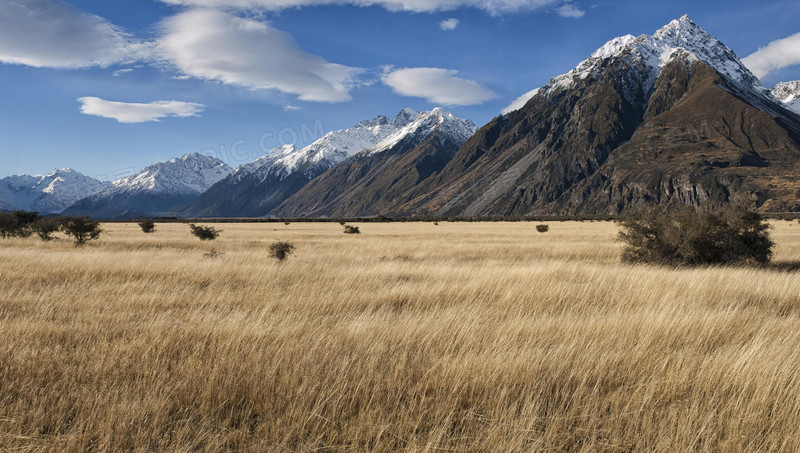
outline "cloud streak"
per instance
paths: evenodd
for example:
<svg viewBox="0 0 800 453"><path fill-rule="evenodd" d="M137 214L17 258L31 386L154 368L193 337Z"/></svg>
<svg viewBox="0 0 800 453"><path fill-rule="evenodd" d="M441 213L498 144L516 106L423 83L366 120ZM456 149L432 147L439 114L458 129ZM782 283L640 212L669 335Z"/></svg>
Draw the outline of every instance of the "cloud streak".
<svg viewBox="0 0 800 453"><path fill-rule="evenodd" d="M522 95L513 101L513 102L501 111L504 115L521 108L540 91L541 88L536 88Z"/></svg>
<svg viewBox="0 0 800 453"><path fill-rule="evenodd" d="M110 101L95 97L82 97L77 100L82 104L80 110L84 114L113 119L121 123L139 123L155 121L168 117L179 117L183 118L196 116L204 110L204 106L200 104L176 101L156 101L148 103L130 103Z"/></svg>
<svg viewBox="0 0 800 453"><path fill-rule="evenodd" d="M178 14L165 20L162 24L164 34L159 40L160 55L185 75L255 89L273 89L296 95L302 100L322 102L342 102L352 99L349 90L353 80L361 70L329 62L318 56L306 52L298 48L290 35L274 28L264 22L239 17L220 11L201 9L193 9Z"/></svg>
<svg viewBox="0 0 800 453"><path fill-rule="evenodd" d="M481 104L498 96L475 81L457 77L458 71L439 68L403 68L389 72L382 77L383 83L392 88L395 93L404 96L425 98L428 102L449 106L459 106Z"/></svg>
<svg viewBox="0 0 800 453"><path fill-rule="evenodd" d="M774 41L765 46L743 59L743 63L759 78L763 78L773 71L795 65L800 64L800 32L788 37Z"/></svg>
<svg viewBox="0 0 800 453"><path fill-rule="evenodd" d="M144 51L145 45L135 42L121 30L100 17L83 12L65 3L52 0L3 0L0 5L0 62L38 67L59 68L80 68L94 66L105 66L128 59L139 57L138 53Z"/></svg>
<svg viewBox="0 0 800 453"><path fill-rule="evenodd" d="M493 14L498 14L531 11L546 7L552 7L564 3L563 0L161 0L165 3L176 5L215 8L259 9L275 11L292 8L323 5L379 6L391 11L427 12L450 11L461 8L473 8L483 10Z"/></svg>

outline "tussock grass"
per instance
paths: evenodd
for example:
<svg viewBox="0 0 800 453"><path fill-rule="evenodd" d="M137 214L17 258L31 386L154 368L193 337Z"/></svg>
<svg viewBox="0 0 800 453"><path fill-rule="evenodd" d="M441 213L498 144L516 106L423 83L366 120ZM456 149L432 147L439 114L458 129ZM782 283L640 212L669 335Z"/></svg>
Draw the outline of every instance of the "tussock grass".
<svg viewBox="0 0 800 453"><path fill-rule="evenodd" d="M0 240L0 451L476 451L797 451L800 447L800 277L800 227L775 222L776 268L717 267L678 269L620 264L615 224L567 222L543 236L524 223L412 224L371 224L369 232L358 237L342 235L339 224L293 224L291 230L266 224L225 224L225 234L211 244L190 237L185 225L160 224L156 235L143 235L136 224L108 224L101 240L78 249L66 240L42 242L32 238ZM269 245L279 239L297 245L297 255L283 264L267 259ZM202 258L213 247L225 254L214 260Z"/></svg>

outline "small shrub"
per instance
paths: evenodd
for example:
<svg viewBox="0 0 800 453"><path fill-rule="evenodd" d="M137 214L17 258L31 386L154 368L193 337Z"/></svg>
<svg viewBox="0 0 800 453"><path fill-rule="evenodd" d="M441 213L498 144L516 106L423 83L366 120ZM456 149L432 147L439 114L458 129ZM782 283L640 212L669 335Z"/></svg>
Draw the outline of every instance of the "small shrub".
<svg viewBox="0 0 800 453"><path fill-rule="evenodd" d="M57 218L41 218L31 224L31 229L42 241L50 241L55 239L52 235L61 229L61 220Z"/></svg>
<svg viewBox="0 0 800 453"><path fill-rule="evenodd" d="M541 233L545 233L549 231L549 225L543 224L539 224L541 225L537 225L536 228L537 232Z"/></svg>
<svg viewBox="0 0 800 453"><path fill-rule="evenodd" d="M70 216L61 218L61 228L67 236L70 236L74 238L76 246L82 246L90 240L97 240L102 232L100 228L99 223L86 216L78 217L72 217Z"/></svg>
<svg viewBox="0 0 800 453"><path fill-rule="evenodd" d="M138 224L142 231L142 232L147 233L153 233L155 230L155 222L151 219L141 219Z"/></svg>
<svg viewBox="0 0 800 453"><path fill-rule="evenodd" d="M435 226L439 226L439 222L438 221L434 221L433 224Z"/></svg>
<svg viewBox="0 0 800 453"><path fill-rule="evenodd" d="M345 225L345 222L343 221L339 221L338 223L343 226Z"/></svg>
<svg viewBox="0 0 800 453"><path fill-rule="evenodd" d="M270 245L269 250L270 257L274 258L280 262L284 261L290 256L294 254L295 247L292 243L283 241L279 241L274 243Z"/></svg>
<svg viewBox="0 0 800 453"><path fill-rule="evenodd" d="M290 225L290 222L285 222L283 223L287 226Z"/></svg>
<svg viewBox="0 0 800 453"><path fill-rule="evenodd" d="M198 226L194 224L190 224L191 234L195 236L204 241L209 240L215 240L219 236L222 231L215 228L211 226Z"/></svg>
<svg viewBox="0 0 800 453"><path fill-rule="evenodd" d="M360 234L360 231L358 226L346 225L344 225L344 233L347 234Z"/></svg>
<svg viewBox="0 0 800 453"><path fill-rule="evenodd" d="M622 257L623 262L634 263L652 263L672 265L751 264L766 264L770 262L774 245L769 235L769 225L756 213L740 206L732 205L716 212L705 210L698 212L689 208L668 212L661 208L651 208L626 215L621 221L622 228L619 237L625 244Z"/></svg>

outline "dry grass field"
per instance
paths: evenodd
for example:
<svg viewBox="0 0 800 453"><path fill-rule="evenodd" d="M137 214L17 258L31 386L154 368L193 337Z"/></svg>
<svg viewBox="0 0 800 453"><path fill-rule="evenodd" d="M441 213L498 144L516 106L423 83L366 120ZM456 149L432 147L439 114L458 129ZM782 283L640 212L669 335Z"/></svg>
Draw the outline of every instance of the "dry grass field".
<svg viewBox="0 0 800 453"><path fill-rule="evenodd" d="M0 452L151 451L180 452L236 450L258 452L366 451L457 452L800 451L800 271L800 224L774 222L777 267L674 269L620 264L614 223L550 223L550 233L538 234L533 223L361 224L361 235L345 235L336 223L224 224L218 241L204 243L190 236L186 224L161 224L153 235L144 235L134 224L107 224L100 240L78 249L66 240L44 243L35 238L0 240ZM298 253L282 265L268 258L266 249L275 240L294 241ZM213 248L225 254L213 259L204 255Z"/></svg>

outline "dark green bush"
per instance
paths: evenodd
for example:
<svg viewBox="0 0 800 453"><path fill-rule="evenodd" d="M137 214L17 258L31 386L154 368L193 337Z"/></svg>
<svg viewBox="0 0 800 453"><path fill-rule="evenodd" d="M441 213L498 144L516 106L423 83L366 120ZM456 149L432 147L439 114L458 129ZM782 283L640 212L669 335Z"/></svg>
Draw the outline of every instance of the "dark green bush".
<svg viewBox="0 0 800 453"><path fill-rule="evenodd" d="M138 223L139 226L144 233L151 233L155 231L155 222L151 219L141 219Z"/></svg>
<svg viewBox="0 0 800 453"><path fill-rule="evenodd" d="M201 240L215 240L219 236L222 231L210 226L198 226L194 224L190 224L191 234L197 237Z"/></svg>
<svg viewBox="0 0 800 453"><path fill-rule="evenodd" d="M37 221L40 217L37 212L15 211L8 213L0 213L0 236L4 238L17 237L29 237L33 232L31 227L33 223Z"/></svg>
<svg viewBox="0 0 800 453"><path fill-rule="evenodd" d="M549 231L549 225L543 224L541 224L536 226L536 230L540 233L545 233Z"/></svg>
<svg viewBox="0 0 800 453"><path fill-rule="evenodd" d="M623 263L651 263L671 265L756 264L770 263L774 244L769 235L769 227L759 214L739 206L731 205L715 212L705 209L698 212L689 208L682 208L669 212L661 208L649 208L626 214L620 221L622 228L619 237L625 244L622 256Z"/></svg>
<svg viewBox="0 0 800 453"><path fill-rule="evenodd" d="M270 257L274 258L280 262L284 261L290 256L294 254L295 247L292 243L283 241L279 241L270 245L269 250Z"/></svg>
<svg viewBox="0 0 800 453"><path fill-rule="evenodd" d="M61 229L61 219L57 218L50 218L44 217L37 220L31 224L31 229L42 241L50 241L55 239L52 235Z"/></svg>
<svg viewBox="0 0 800 453"><path fill-rule="evenodd" d="M344 225L344 233L347 234L360 234L360 231L358 226L346 225Z"/></svg>
<svg viewBox="0 0 800 453"><path fill-rule="evenodd" d="M60 219L61 230L67 235L74 238L76 246L81 246L91 240L97 240L102 232L98 222L93 220L89 217L84 216L78 217L67 216Z"/></svg>

